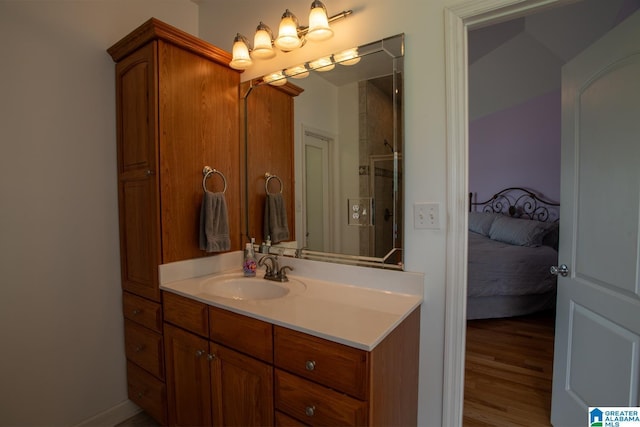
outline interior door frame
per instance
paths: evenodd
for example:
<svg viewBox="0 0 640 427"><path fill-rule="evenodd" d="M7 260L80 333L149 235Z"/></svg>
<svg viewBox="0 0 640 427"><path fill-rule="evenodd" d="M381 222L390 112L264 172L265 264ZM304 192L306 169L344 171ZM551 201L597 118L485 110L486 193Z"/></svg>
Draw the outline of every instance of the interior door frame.
<svg viewBox="0 0 640 427"><path fill-rule="evenodd" d="M332 165L334 161L335 139L326 132L303 125L302 126L302 145L301 152L302 160L300 164L302 165L302 188L306 189L302 193L302 239L303 237L302 247L307 247L307 235L308 229L306 217L307 207L306 174L306 146L316 144L309 144L308 138L324 141L326 144L327 164L323 164L323 170L327 178L327 188L325 188L323 194L325 215L324 232L324 252L335 252L334 223L335 221L334 202L330 196L336 187L336 183L337 179L334 175Z"/></svg>
<svg viewBox="0 0 640 427"><path fill-rule="evenodd" d="M442 426L461 426L463 413L466 324L467 273L468 173L468 84L467 35L469 31L524 16L547 9L574 3L581 0L472 0L445 8L445 49L447 157L447 209L450 219L447 231L447 251L446 258L444 360Z"/></svg>

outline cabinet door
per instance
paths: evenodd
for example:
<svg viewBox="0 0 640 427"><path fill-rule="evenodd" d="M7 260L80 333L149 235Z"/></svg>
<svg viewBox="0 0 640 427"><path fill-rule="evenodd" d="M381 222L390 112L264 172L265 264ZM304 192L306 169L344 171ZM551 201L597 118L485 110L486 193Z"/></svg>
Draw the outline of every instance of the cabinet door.
<svg viewBox="0 0 640 427"><path fill-rule="evenodd" d="M239 250L241 241L240 202L240 175L238 166L240 162L239 125L239 105L238 94L239 74L225 66L161 40L158 46L159 79L160 189L162 196L161 212L162 224L162 258L165 263L205 256L206 252L199 250L199 221L203 190L203 167L207 165L218 170L226 177L227 187L224 194L228 212L231 250ZM206 183L207 188L214 192L224 191L224 181L215 173Z"/></svg>
<svg viewBox="0 0 640 427"><path fill-rule="evenodd" d="M155 88L157 84L156 42L149 44L128 56L116 65L117 135L119 206L122 283L123 289L159 302L160 298L157 275L157 265L161 263L159 246L160 222L158 210L157 137L157 101Z"/></svg>
<svg viewBox="0 0 640 427"><path fill-rule="evenodd" d="M210 342L210 352L214 357L211 373L211 379L213 399L213 419L216 426L274 426L273 381L273 370L272 366L215 343Z"/></svg>
<svg viewBox="0 0 640 427"><path fill-rule="evenodd" d="M165 324L164 329L167 391L168 397L169 423L173 426L211 426L211 398L210 375L210 363L208 359L208 341L202 338L178 328Z"/></svg>

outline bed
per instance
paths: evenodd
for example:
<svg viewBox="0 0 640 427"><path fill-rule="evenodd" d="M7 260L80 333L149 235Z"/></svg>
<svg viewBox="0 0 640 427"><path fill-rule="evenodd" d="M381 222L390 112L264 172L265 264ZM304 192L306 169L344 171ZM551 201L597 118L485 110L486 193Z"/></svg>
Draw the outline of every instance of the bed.
<svg viewBox="0 0 640 427"><path fill-rule="evenodd" d="M472 192L469 197L467 320L519 316L555 308L556 294L556 277L549 272L550 266L557 265L558 249L559 204L542 199L533 191L518 187L510 187L498 192L489 200L482 202L474 202Z"/></svg>

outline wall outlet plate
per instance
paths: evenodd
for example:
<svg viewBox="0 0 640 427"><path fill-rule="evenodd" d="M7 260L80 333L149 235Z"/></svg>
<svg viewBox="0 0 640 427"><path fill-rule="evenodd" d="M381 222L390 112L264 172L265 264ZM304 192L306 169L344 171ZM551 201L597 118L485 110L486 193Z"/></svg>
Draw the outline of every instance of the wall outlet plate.
<svg viewBox="0 0 640 427"><path fill-rule="evenodd" d="M348 225L367 226L372 225L372 219L373 215L372 208L373 203L372 198L348 198Z"/></svg>
<svg viewBox="0 0 640 427"><path fill-rule="evenodd" d="M419 229L441 229L440 218L440 203L432 203L422 202L414 204L414 228Z"/></svg>

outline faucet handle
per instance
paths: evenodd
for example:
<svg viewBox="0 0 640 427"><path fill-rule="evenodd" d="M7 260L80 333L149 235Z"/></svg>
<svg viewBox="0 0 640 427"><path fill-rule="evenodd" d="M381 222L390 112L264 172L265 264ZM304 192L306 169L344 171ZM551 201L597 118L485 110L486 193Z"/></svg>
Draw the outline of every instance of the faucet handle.
<svg viewBox="0 0 640 427"><path fill-rule="evenodd" d="M287 275L286 272L287 270L292 271L293 269L293 267L284 265L286 266L282 266L277 273L277 278L278 276L279 280L283 282L288 281Z"/></svg>

